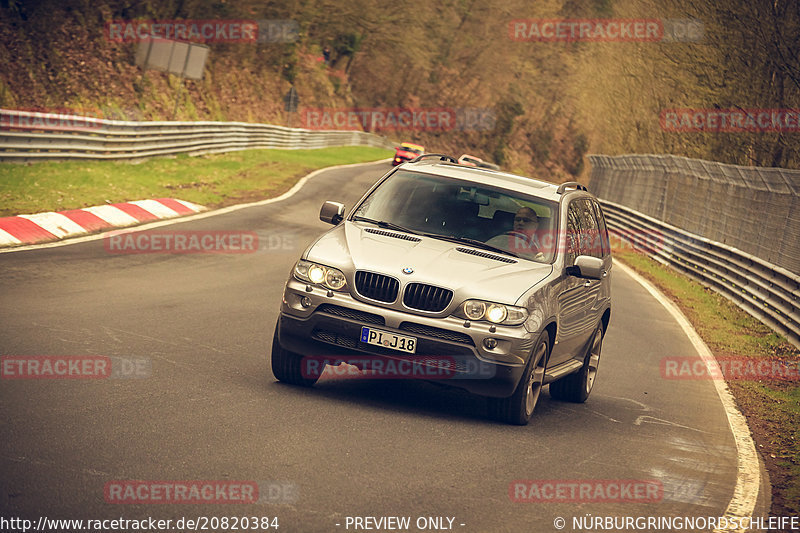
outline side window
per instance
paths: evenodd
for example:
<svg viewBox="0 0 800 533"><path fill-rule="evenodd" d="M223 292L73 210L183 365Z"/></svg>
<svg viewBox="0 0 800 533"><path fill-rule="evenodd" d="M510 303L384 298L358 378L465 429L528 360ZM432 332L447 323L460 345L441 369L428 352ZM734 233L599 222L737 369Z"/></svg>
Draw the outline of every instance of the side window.
<svg viewBox="0 0 800 533"><path fill-rule="evenodd" d="M566 246L567 248L565 266L570 266L574 265L575 258L581 254L580 245L581 234L583 233L581 221L581 210L580 201L572 201L568 208L567 217Z"/></svg>
<svg viewBox="0 0 800 533"><path fill-rule="evenodd" d="M594 208L590 199L583 199L576 202L580 205L581 224L582 228L581 239L581 255L586 255L603 258L603 247L600 237L600 233Z"/></svg>
<svg viewBox="0 0 800 533"><path fill-rule="evenodd" d="M603 255L609 254L611 251L610 243L606 224L602 209L599 203L595 201L593 201L598 223L598 228L600 232L600 238L602 243L603 251Z"/></svg>

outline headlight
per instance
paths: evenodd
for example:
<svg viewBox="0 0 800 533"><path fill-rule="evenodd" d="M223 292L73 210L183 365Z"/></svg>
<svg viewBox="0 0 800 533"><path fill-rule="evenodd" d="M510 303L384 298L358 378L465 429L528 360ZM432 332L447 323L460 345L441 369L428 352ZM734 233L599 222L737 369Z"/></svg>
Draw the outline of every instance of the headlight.
<svg viewBox="0 0 800 533"><path fill-rule="evenodd" d="M490 322L497 323L502 323L506 318L508 314L505 306L497 304L490 304L487 309L486 317Z"/></svg>
<svg viewBox="0 0 800 533"><path fill-rule="evenodd" d="M466 300L459 308L455 315L472 320L484 320L495 324L514 325L519 325L527 319L528 314L525 308L477 300Z"/></svg>
<svg viewBox="0 0 800 533"><path fill-rule="evenodd" d="M478 320L482 319L485 313L486 306L483 302L475 300L471 300L463 303L463 309L466 317L472 320Z"/></svg>
<svg viewBox="0 0 800 533"><path fill-rule="evenodd" d="M326 274L325 268L319 265L312 265L308 270L308 278L314 283L318 284L323 282L325 278Z"/></svg>
<svg viewBox="0 0 800 533"><path fill-rule="evenodd" d="M343 288L346 283L344 275L341 271L332 268L328 268L325 277L325 285L332 289L337 290Z"/></svg>
<svg viewBox="0 0 800 533"><path fill-rule="evenodd" d="M345 276L340 270L322 265L303 260L301 260L295 265L294 272L294 277L298 280L324 286L333 290L342 290L346 284Z"/></svg>

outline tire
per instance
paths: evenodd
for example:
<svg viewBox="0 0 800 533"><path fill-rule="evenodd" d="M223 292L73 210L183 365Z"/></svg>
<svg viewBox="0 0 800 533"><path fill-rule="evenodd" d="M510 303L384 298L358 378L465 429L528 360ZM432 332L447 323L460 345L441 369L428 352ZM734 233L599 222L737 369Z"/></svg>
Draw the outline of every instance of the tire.
<svg viewBox="0 0 800 533"><path fill-rule="evenodd" d="M280 323L279 319L274 331L273 338L271 356L271 366L272 372L277 380L294 385L310 387L316 383L318 376L314 377L307 377L303 375L302 368L303 357L300 355L282 348L278 340L278 334Z"/></svg>
<svg viewBox="0 0 800 533"><path fill-rule="evenodd" d="M549 332L543 331L536 343L519 383L513 394L507 398L488 398L489 415L496 420L515 425L527 425L533 413L541 394L547 361L550 350Z"/></svg>
<svg viewBox="0 0 800 533"><path fill-rule="evenodd" d="M584 359L584 364L578 372L569 375L550 384L550 396L555 399L577 403L584 403L588 398L593 388L597 373L602 347L604 329L601 322L595 331Z"/></svg>

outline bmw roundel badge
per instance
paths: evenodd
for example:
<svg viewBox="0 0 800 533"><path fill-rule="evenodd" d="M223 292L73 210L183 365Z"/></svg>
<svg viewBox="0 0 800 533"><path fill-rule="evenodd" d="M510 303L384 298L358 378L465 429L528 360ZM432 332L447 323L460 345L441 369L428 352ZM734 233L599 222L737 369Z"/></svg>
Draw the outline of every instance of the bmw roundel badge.
<svg viewBox="0 0 800 533"><path fill-rule="evenodd" d="M414 271L414 269L410 267L404 267L401 271L405 274L412 274Z"/></svg>

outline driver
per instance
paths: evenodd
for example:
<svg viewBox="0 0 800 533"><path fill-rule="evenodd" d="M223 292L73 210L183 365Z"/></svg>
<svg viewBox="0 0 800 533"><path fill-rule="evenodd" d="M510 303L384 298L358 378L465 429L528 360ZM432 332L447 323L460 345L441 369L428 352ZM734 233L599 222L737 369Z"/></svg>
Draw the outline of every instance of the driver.
<svg viewBox="0 0 800 533"><path fill-rule="evenodd" d="M545 256L538 248L538 240L536 234L539 224L538 216L532 208L528 207L522 207L516 213L514 218L513 227L511 231L496 236L487 241L487 244L506 250L513 252L524 257L531 258L538 260L544 260Z"/></svg>

